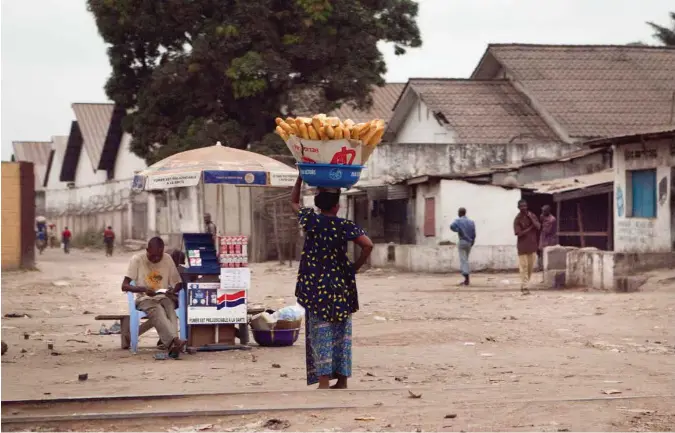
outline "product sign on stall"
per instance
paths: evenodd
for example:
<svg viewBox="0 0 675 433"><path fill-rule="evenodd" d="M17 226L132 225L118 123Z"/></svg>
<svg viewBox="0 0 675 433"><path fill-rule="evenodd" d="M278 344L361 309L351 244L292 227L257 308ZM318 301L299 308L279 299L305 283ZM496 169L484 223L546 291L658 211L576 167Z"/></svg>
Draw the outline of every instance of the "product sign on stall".
<svg viewBox="0 0 675 433"><path fill-rule="evenodd" d="M192 325L207 324L233 324L246 323L247 319L247 287L239 287L221 288L221 283L190 283L188 286L188 324Z"/></svg>

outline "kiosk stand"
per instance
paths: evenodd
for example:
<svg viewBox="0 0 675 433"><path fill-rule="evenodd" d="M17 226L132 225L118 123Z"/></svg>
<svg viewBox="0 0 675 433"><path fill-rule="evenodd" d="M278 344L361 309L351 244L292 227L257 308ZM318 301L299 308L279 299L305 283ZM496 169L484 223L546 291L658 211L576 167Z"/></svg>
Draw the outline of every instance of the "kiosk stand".
<svg viewBox="0 0 675 433"><path fill-rule="evenodd" d="M242 236L220 238L218 243L219 251L217 252L211 235L207 233L183 234L183 241L188 266L184 271L183 276L187 286L187 310L188 346L196 351L226 350L236 348L246 348L249 338L247 308L248 289L250 288L250 271L248 267L247 246L247 238ZM239 337L242 346L235 346L235 337Z"/></svg>

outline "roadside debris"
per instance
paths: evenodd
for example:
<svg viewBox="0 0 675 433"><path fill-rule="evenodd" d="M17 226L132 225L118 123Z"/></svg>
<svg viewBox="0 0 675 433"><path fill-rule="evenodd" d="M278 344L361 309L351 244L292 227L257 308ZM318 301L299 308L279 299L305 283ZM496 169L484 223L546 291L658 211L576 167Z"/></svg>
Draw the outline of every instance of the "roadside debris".
<svg viewBox="0 0 675 433"><path fill-rule="evenodd" d="M3 316L6 318L32 318L32 316L30 314L26 313L8 313Z"/></svg>
<svg viewBox="0 0 675 433"><path fill-rule="evenodd" d="M116 320L108 329L103 323L99 331L99 335L111 335L120 334L121 332L121 325Z"/></svg>
<svg viewBox="0 0 675 433"><path fill-rule="evenodd" d="M420 399L422 398L422 394L417 394L409 390L408 389L409 397L409 398L416 399Z"/></svg>
<svg viewBox="0 0 675 433"><path fill-rule="evenodd" d="M84 381L88 380L88 373L83 373L85 374L79 374L78 377L78 381Z"/></svg>
<svg viewBox="0 0 675 433"><path fill-rule="evenodd" d="M283 430L289 428L291 424L290 425L290 421L273 418L268 420L263 424L263 427L268 429L275 430Z"/></svg>

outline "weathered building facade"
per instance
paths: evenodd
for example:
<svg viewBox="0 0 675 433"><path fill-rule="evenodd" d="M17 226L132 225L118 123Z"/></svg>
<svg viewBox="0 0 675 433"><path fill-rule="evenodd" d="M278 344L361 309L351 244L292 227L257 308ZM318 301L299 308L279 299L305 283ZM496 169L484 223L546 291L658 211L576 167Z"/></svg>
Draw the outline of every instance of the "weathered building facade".
<svg viewBox="0 0 675 433"><path fill-rule="evenodd" d="M675 173L675 126L647 133L625 135L590 141L588 146L613 149L614 159L612 174L613 203L612 208L614 251L604 251L584 248L566 252L566 278L568 285L590 286L602 289L625 291L637 290L644 280L639 273L654 269L675 267L675 199L673 192Z"/></svg>

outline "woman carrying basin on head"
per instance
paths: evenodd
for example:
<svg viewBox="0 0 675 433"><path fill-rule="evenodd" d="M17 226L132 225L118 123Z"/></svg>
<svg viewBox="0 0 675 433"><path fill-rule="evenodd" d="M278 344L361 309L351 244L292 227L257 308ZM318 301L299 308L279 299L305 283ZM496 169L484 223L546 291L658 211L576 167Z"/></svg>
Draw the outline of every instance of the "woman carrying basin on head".
<svg viewBox="0 0 675 433"><path fill-rule="evenodd" d="M305 240L296 283L296 295L298 303L306 309L306 357L308 385L319 384L319 389L329 389L331 379L338 379L333 388L345 389L351 373L352 358L351 345L352 324L351 317L359 308L355 274L366 262L373 248L372 242L362 229L352 221L338 217L340 191L319 188L314 200L319 212L300 206L302 179L298 177L292 193L292 206L298 214L299 223L305 233ZM357 261L353 263L347 257L347 241L352 241L362 248Z"/></svg>

